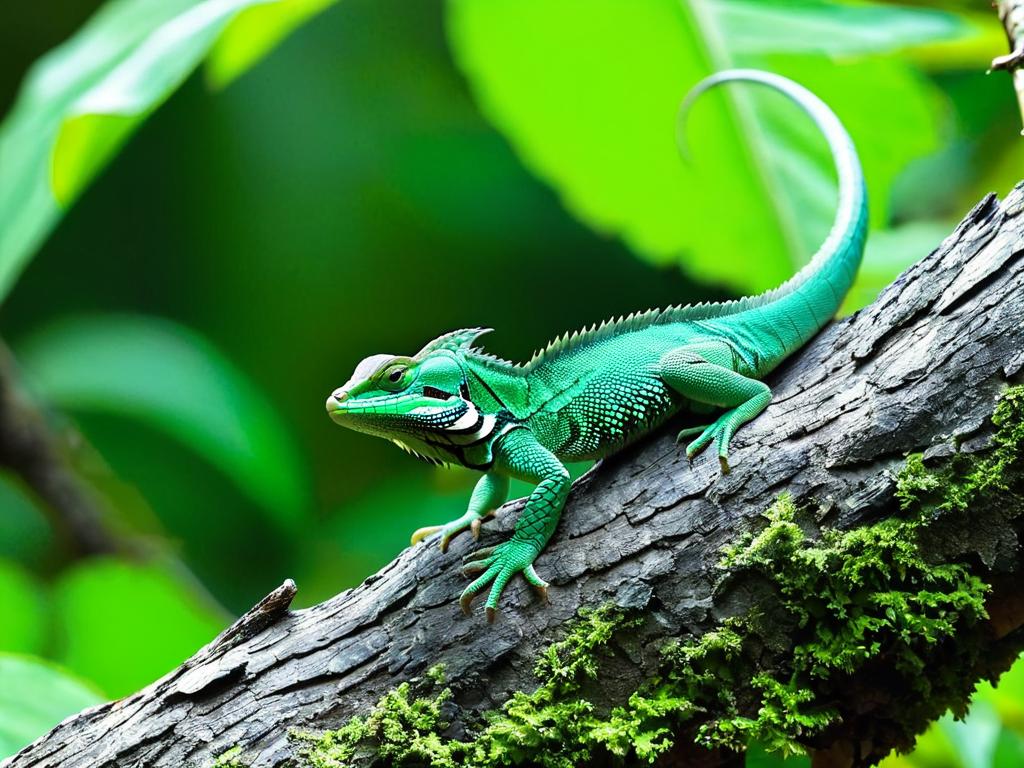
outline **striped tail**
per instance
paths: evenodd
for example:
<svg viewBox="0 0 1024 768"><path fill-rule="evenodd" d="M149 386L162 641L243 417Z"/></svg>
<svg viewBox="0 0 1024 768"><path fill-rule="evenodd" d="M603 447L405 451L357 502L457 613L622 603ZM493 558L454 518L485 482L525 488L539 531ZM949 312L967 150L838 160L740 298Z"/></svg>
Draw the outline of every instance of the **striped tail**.
<svg viewBox="0 0 1024 768"><path fill-rule="evenodd" d="M690 104L703 92L722 83L741 81L761 83L783 93L799 105L812 119L824 135L835 163L839 185L837 213L829 234L810 261L794 276L778 288L740 302L741 311L705 322L720 332L732 337L746 349L758 351L758 373L765 373L805 343L833 317L854 280L861 261L867 232L867 202L862 170L853 143L840 121L824 102L804 87L778 75L753 69L735 69L721 72L704 79L689 93L681 109L684 114Z"/></svg>

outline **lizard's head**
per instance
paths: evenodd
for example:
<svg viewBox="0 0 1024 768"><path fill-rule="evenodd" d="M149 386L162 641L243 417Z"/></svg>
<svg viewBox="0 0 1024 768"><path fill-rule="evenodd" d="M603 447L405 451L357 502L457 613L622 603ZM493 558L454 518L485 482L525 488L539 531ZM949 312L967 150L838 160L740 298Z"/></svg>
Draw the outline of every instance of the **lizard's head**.
<svg viewBox="0 0 1024 768"><path fill-rule="evenodd" d="M425 450L423 442L436 435L473 429L480 416L470 397L461 350L469 346L484 329L469 329L451 333L434 340L414 356L373 355L360 362L348 382L338 388L327 398L326 410L334 422L354 430L390 439L402 447L428 458L438 458L433 451Z"/></svg>

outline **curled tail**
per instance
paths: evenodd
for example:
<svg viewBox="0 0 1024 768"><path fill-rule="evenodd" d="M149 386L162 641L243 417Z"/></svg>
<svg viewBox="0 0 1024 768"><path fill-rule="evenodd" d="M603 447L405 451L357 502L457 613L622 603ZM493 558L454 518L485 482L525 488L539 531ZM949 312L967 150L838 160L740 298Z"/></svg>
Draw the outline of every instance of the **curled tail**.
<svg viewBox="0 0 1024 768"><path fill-rule="evenodd" d="M824 102L803 86L776 74L754 69L733 69L717 73L701 81L688 94L680 110L683 117L695 99L711 88L727 82L748 81L766 85L786 95L804 110L820 129L829 146L838 176L839 188L837 214L828 236L808 263L784 284L765 293L735 302L735 311L710 321L718 329L736 337L736 341L747 347L771 351L765 356L763 368L769 369L806 342L833 317L853 282L862 258L867 229L867 202L862 169L851 139L838 118Z"/></svg>

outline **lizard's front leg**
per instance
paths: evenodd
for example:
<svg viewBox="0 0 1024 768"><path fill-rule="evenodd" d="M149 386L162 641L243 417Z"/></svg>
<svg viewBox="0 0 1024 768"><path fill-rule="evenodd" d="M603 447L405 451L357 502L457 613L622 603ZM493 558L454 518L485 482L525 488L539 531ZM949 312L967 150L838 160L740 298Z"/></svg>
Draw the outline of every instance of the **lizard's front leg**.
<svg viewBox="0 0 1024 768"><path fill-rule="evenodd" d="M527 501L510 539L492 548L481 550L468 557L464 570L465 574L483 573L463 591L459 604L468 615L473 598L489 584L491 585L486 605L487 621L493 621L502 591L513 576L521 572L530 584L546 597L547 583L536 574L533 563L554 532L571 485L569 473L560 460L538 442L530 429L520 428L506 434L496 448L496 469L517 478L537 484Z"/></svg>
<svg viewBox="0 0 1024 768"><path fill-rule="evenodd" d="M452 537L467 529L471 529L474 539L478 538L481 521L495 512L507 499L509 491L509 478L505 475L488 471L477 483L472 494L466 513L444 525L423 527L413 533L411 539L412 546L429 535L441 533L440 550L445 553Z"/></svg>
<svg viewBox="0 0 1024 768"><path fill-rule="evenodd" d="M679 348L663 356L660 362L660 375L673 389L692 401L729 409L710 425L682 430L677 439L699 434L686 448L687 458L692 458L714 441L717 446L722 473L729 473L728 453L729 443L738 428L761 413L771 401L771 389L761 381L744 376L731 368L732 352L726 344L710 344Z"/></svg>

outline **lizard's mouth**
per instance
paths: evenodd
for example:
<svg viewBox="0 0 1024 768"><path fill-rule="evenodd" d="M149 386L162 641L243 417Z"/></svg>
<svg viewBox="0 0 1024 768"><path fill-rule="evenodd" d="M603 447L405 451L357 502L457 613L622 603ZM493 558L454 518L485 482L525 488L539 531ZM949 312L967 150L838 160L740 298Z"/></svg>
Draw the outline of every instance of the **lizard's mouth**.
<svg viewBox="0 0 1024 768"><path fill-rule="evenodd" d="M339 425L366 432L414 431L448 429L465 420L471 406L457 396L437 388L427 386L424 391L368 397L349 397L344 392L340 398L337 392L328 397L325 406L329 417Z"/></svg>

